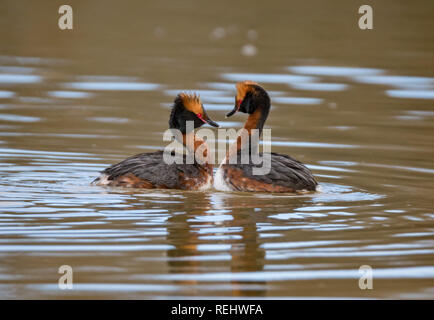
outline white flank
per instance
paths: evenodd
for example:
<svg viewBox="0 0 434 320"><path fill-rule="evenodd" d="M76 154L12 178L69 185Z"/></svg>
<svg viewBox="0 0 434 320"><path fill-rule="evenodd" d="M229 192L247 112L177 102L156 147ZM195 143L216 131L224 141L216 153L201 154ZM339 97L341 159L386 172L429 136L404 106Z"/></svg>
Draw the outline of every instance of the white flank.
<svg viewBox="0 0 434 320"><path fill-rule="evenodd" d="M216 190L223 191L233 191L227 183L225 182L223 169L220 167L219 167L214 178L214 187ZM222 163L224 163L223 161Z"/></svg>
<svg viewBox="0 0 434 320"><path fill-rule="evenodd" d="M198 188L198 191L204 191L210 189L212 186L212 177L213 179L212 175L208 175L207 181L202 185Z"/></svg>
<svg viewBox="0 0 434 320"><path fill-rule="evenodd" d="M104 174L101 174L98 180L92 184L103 186L109 185L108 184L111 182L108 179L108 175Z"/></svg>

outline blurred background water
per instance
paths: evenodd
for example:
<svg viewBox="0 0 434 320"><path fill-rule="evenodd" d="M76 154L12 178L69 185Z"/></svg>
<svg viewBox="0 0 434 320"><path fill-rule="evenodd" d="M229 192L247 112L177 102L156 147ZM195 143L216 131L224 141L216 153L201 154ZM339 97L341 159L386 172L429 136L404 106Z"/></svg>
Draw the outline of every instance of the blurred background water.
<svg viewBox="0 0 434 320"><path fill-rule="evenodd" d="M2 0L0 10L0 298L142 298L273 297L434 298L434 182L433 145L434 123L434 1L329 1L309 0L300 2L276 1L71 1L74 17L73 31L60 31L57 25L59 1ZM255 80L269 90L273 107L266 125L272 129L272 151L291 155L309 166L321 184L322 192L303 196L241 193L108 189L88 185L103 168L131 155L163 148L162 133L167 129L170 103L181 89L198 91L211 117L225 127L241 127L246 116L223 117L233 106L236 80ZM361 4L372 4L374 12L374 30L360 30L358 9ZM59 266L70 265L74 272L74 290L58 290ZM359 266L370 265L374 271L374 290L359 290Z"/></svg>

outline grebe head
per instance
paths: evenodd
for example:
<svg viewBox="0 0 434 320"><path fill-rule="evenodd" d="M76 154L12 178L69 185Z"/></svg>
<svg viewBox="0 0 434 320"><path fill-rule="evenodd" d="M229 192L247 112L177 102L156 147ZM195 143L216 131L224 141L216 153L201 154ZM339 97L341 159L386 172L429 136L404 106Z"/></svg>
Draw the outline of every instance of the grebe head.
<svg viewBox="0 0 434 320"><path fill-rule="evenodd" d="M195 94L179 93L174 101L174 103L170 117L169 124L170 128L179 129L182 133L186 133L186 121L193 121L195 129L200 127L206 123L210 125L216 127L220 127L217 123L210 119L205 110L199 96Z"/></svg>
<svg viewBox="0 0 434 320"><path fill-rule="evenodd" d="M251 114L256 110L259 105L257 100L261 98L267 100L269 106L269 99L268 95L264 89L257 83L252 81L244 81L236 83L236 90L235 105L233 110L226 115L226 117L230 117L237 112L241 112Z"/></svg>

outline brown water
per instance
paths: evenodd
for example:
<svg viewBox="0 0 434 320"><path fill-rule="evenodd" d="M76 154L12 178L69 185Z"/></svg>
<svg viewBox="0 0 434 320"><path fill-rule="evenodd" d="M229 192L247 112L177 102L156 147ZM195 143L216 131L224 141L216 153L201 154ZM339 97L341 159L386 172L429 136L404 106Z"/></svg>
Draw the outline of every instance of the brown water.
<svg viewBox="0 0 434 320"><path fill-rule="evenodd" d="M59 31L57 24L59 1L31 2L3 0L0 8L0 298L124 298L297 297L434 298L434 147L434 40L434 1L383 1L374 3L374 30L364 32L357 27L359 1L257 1L180 2L154 1L73 1L74 31ZM106 189L88 185L104 167L134 154L163 148L162 134L167 127L170 104L178 90L198 90L211 117L225 127L240 127L245 118L242 114L226 120L223 115L233 107L235 81L248 79L258 81L270 92L273 108L266 125L272 129L273 151L291 155L309 165L320 183L323 192L300 196L287 195ZM70 265L74 272L74 290L58 290L59 266ZM360 265L373 267L374 289L360 290L358 284Z"/></svg>

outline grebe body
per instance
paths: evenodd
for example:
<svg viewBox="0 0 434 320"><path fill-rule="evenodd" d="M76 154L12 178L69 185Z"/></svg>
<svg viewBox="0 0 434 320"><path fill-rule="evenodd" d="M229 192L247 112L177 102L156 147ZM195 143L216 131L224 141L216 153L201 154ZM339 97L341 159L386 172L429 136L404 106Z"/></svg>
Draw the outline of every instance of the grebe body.
<svg viewBox="0 0 434 320"><path fill-rule="evenodd" d="M261 165L254 164L250 156L248 163L241 163L241 153L247 150L251 152L251 146L243 145L243 141L240 134L230 148L225 158L218 169L214 181L214 188L218 190L225 191L264 192L301 192L316 191L317 183L310 170L300 162L287 155L275 153L268 154L271 160L269 173L263 174L254 174L253 170ZM236 103L234 109L226 116L230 116L237 112L249 113L249 116L244 126L245 131L249 136L255 128L261 133L270 109L270 99L266 91L256 83L249 81L237 83L237 90ZM235 157L236 161L228 161ZM264 154L259 154L260 158Z"/></svg>
<svg viewBox="0 0 434 320"><path fill-rule="evenodd" d="M184 154L184 162L181 164L165 164L163 157L163 151L159 151L152 153L145 153L136 155L128 158L104 170L94 183L98 185L152 189L170 189L193 190L199 191L208 189L212 186L213 174L211 165L202 165L197 163L191 164L185 164L186 158Z"/></svg>
<svg viewBox="0 0 434 320"><path fill-rule="evenodd" d="M186 94L179 94L175 100L170 117L169 124L170 128L180 130L182 134L182 141L188 152L193 152L194 156L193 163L189 164L185 154L176 155L183 158L183 162L169 164L164 161L164 152L160 151L135 155L105 169L98 178L93 181L93 184L103 186L126 187L150 189L206 190L212 187L213 183L213 168L212 163L208 158L209 153L206 143L192 132L188 132L186 121L193 121L195 129L207 123L218 128L218 124L211 120L206 113L198 96ZM198 156L195 151L200 147L202 148ZM187 143L187 141L194 142L190 147ZM200 162L196 157L201 157ZM186 137L190 136L191 140Z"/></svg>

